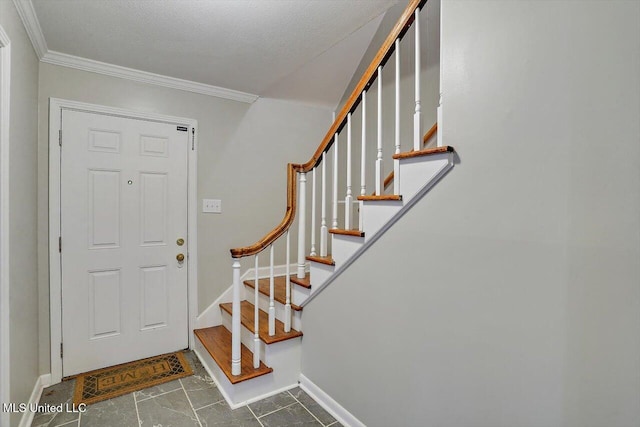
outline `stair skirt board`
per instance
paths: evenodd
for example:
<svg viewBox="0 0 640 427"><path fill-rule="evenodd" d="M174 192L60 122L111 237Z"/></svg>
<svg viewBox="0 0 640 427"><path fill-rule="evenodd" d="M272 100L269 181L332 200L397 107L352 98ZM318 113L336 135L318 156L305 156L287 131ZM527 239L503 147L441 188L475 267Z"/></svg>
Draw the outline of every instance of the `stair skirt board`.
<svg viewBox="0 0 640 427"><path fill-rule="evenodd" d="M351 427L365 427L367 426L363 423L337 402L328 394L308 378L301 373L299 381L299 386L322 407L344 426Z"/></svg>
<svg viewBox="0 0 640 427"><path fill-rule="evenodd" d="M222 321L220 310L220 304L225 303L232 302L233 289L233 284L224 291L220 297L219 297L197 316L195 329L200 329L215 325L220 325ZM254 268L249 268L240 276L241 283L247 280L253 280L255 277ZM274 276L282 276L286 274L286 264L274 266ZM259 267L258 272L259 278L265 278L270 276L270 266ZM297 264L290 264L290 268L291 272L295 272L297 268ZM309 271L309 262L306 266L306 271ZM253 301L252 295L248 300ZM278 317L282 319L285 317Z"/></svg>
<svg viewBox="0 0 640 427"><path fill-rule="evenodd" d="M296 387L298 386L300 358L298 354L298 371L294 380L287 382L286 379L293 376L276 372L276 369L271 373L246 381L241 382L234 385L230 382L217 364L209 354L198 338L196 341L194 351L196 355L209 375L213 380L228 404L232 409L236 409L246 405ZM281 371L287 368L278 366Z"/></svg>

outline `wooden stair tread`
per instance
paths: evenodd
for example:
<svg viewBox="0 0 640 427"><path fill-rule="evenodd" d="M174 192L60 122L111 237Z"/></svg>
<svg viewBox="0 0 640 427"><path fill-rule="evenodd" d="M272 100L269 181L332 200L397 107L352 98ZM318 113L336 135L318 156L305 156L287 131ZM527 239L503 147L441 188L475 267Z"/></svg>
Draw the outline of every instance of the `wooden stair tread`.
<svg viewBox="0 0 640 427"><path fill-rule="evenodd" d="M311 289L310 273L306 272L305 278L301 279L297 277L297 275L293 274L295 275L290 276L290 281L295 284L308 289Z"/></svg>
<svg viewBox="0 0 640 427"><path fill-rule="evenodd" d="M259 336L261 340L267 344L275 343L302 336L302 332L292 329L288 333L284 331L284 323L276 318L275 323L275 335L271 336L269 335L268 324L268 313L267 313L259 309ZM253 333L255 325L254 326L255 305L247 301L241 301L241 324ZM224 303L220 305L221 309L232 315L232 303Z"/></svg>
<svg viewBox="0 0 640 427"><path fill-rule="evenodd" d="M441 146L443 147L430 148L417 151L412 151L395 154L393 156L394 159L404 159L416 157L426 156L444 153L448 152L452 152L454 151L453 147L449 146Z"/></svg>
<svg viewBox="0 0 640 427"><path fill-rule="evenodd" d="M194 330L195 334L208 352L228 378L231 383L234 384L273 372L273 369L261 362L258 369L253 369L253 353L245 346L241 344L241 374L236 376L232 375L231 370L231 340L232 342L231 333L222 325L212 327Z"/></svg>
<svg viewBox="0 0 640 427"><path fill-rule="evenodd" d="M327 265L331 265L331 266L335 265L335 262L331 256L330 255L326 257L314 256L308 256L307 255L306 260L312 261L320 263Z"/></svg>
<svg viewBox="0 0 640 427"><path fill-rule="evenodd" d="M403 196L399 195L362 195L357 197L358 200L363 201L401 201Z"/></svg>
<svg viewBox="0 0 640 427"><path fill-rule="evenodd" d="M284 305L286 302L286 276L275 276L274 279L274 300L279 302ZM270 293L270 278L263 278L258 280L259 288L260 293L269 297ZM254 283L255 279L253 280L245 280L244 284L250 287L255 289ZM302 308L292 303L291 306L293 310L301 312Z"/></svg>
<svg viewBox="0 0 640 427"><path fill-rule="evenodd" d="M364 237L364 232L362 231L356 230L336 229L331 229L330 228L329 233L333 234L346 235L358 237Z"/></svg>

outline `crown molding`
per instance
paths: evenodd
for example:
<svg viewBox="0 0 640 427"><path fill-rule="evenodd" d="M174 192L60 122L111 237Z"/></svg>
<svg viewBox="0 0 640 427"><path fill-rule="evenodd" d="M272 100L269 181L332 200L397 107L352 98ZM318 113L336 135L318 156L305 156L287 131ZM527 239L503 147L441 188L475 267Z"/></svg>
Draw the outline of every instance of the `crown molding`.
<svg viewBox="0 0 640 427"><path fill-rule="evenodd" d="M15 6L38 57L42 62L96 73L170 88L247 103L252 103L259 97L257 95L220 87L162 75L116 65L49 50L31 0L12 0Z"/></svg>
<svg viewBox="0 0 640 427"><path fill-rule="evenodd" d="M54 51L48 51L41 59L41 61L50 64L67 67L130 80L145 83L211 96L247 103L252 103L258 99L258 95L243 92L211 85L181 79L157 74L98 61Z"/></svg>
<svg viewBox="0 0 640 427"><path fill-rule="evenodd" d="M31 0L12 0L22 21L29 38L39 59L42 59L45 54L47 53L48 49L41 27L38 20Z"/></svg>

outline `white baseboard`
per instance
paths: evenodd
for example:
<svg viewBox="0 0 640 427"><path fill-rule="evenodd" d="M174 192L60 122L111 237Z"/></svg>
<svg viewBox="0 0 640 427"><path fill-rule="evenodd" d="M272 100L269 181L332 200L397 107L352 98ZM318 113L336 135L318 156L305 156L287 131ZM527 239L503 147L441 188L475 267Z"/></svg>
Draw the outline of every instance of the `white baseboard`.
<svg viewBox="0 0 640 427"><path fill-rule="evenodd" d="M38 405L43 389L51 385L51 374L45 374L37 378L31 395L27 404L29 408L32 405ZM23 413L22 417L18 426L21 427L27 427L31 426L35 413L28 410Z"/></svg>
<svg viewBox="0 0 640 427"><path fill-rule="evenodd" d="M366 427L366 425L359 420L324 391L309 379L301 373L300 378L300 387L343 425L347 427Z"/></svg>
<svg viewBox="0 0 640 427"><path fill-rule="evenodd" d="M222 303L227 303L232 302L233 286L231 286L226 290L211 304L196 317L196 328L198 329L222 324L222 317L219 305ZM255 278L254 268L250 268L242 274L240 281L251 280ZM278 265L274 267L274 276L282 276L286 274L286 265ZM269 277L270 273L270 267L259 267L258 272L258 278L264 278ZM290 273L294 275L297 268L297 264L290 264ZM306 266L306 271L309 271L309 262Z"/></svg>
<svg viewBox="0 0 640 427"><path fill-rule="evenodd" d="M298 383L293 383L295 384L288 385L279 389L273 390L240 403L231 408L236 409L239 407L245 406L250 404L267 398L281 393L292 389L298 387Z"/></svg>

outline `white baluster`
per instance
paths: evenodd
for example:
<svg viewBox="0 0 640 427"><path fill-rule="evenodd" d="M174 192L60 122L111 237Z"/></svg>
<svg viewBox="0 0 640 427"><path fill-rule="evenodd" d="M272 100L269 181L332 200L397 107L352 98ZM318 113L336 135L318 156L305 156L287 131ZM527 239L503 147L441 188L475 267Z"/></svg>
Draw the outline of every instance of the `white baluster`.
<svg viewBox="0 0 640 427"><path fill-rule="evenodd" d="M320 257L327 257L327 252L328 230L326 220L326 152L323 152L322 157L322 181L321 188L322 186L321 205L321 220L320 243Z"/></svg>
<svg viewBox="0 0 640 427"><path fill-rule="evenodd" d="M361 184L360 195L365 196L366 194L366 90L364 90L362 94L362 127L361 134L362 138L361 157Z"/></svg>
<svg viewBox="0 0 640 427"><path fill-rule="evenodd" d="M311 224L311 247L310 256L317 256L316 249L316 168L315 166L312 171L312 191Z"/></svg>
<svg viewBox="0 0 640 427"><path fill-rule="evenodd" d="M275 292L274 285L274 279L275 281L274 272L274 248L273 243L270 246L270 279L269 302L268 323L269 335L271 336L275 335L275 315L274 292Z"/></svg>
<svg viewBox="0 0 640 427"><path fill-rule="evenodd" d="M297 277L301 279L305 277L305 265L306 261L305 253L306 211L306 173L302 172L299 175L299 185L300 189L299 193L299 206L298 223L299 227L298 234L298 254Z"/></svg>
<svg viewBox="0 0 640 427"><path fill-rule="evenodd" d="M395 148L394 153L399 154L401 149L400 142L400 78L401 74L400 65L400 39L396 39L395 44L395 118ZM400 191L400 183L399 160L395 159L394 162L394 194L398 195Z"/></svg>
<svg viewBox="0 0 640 427"><path fill-rule="evenodd" d="M420 39L419 9L415 9L415 16L414 24L415 30L415 101L413 147L414 151L419 151L421 148L422 141L421 120L420 80L421 64Z"/></svg>
<svg viewBox="0 0 640 427"><path fill-rule="evenodd" d="M351 117L351 112L349 112L347 118L347 176L346 180L347 190L345 200L345 229L347 230L351 229L351 218L353 197L352 196L352 179L351 181L352 169L351 157L352 147Z"/></svg>
<svg viewBox="0 0 640 427"><path fill-rule="evenodd" d="M286 273L285 277L286 283L285 287L286 291L285 316L284 327L285 332L290 332L291 328L291 301L290 264L290 234L288 229L286 235Z"/></svg>
<svg viewBox="0 0 640 427"><path fill-rule="evenodd" d="M240 274L241 265L238 259L234 259L232 266L233 276L233 289L232 312L232 367L231 365L232 375L240 375L241 371L241 316L240 295L241 291Z"/></svg>
<svg viewBox="0 0 640 427"><path fill-rule="evenodd" d="M337 230L338 226L338 133L336 133L334 137L334 144L333 151L334 149L333 168L333 201L332 224L332 228Z"/></svg>
<svg viewBox="0 0 640 427"><path fill-rule="evenodd" d="M254 263L254 275L255 279L254 286L254 340L253 363L254 368L257 369L260 367L260 349L259 326L259 257L256 253Z"/></svg>
<svg viewBox="0 0 640 427"><path fill-rule="evenodd" d="M378 71L377 82L378 94L377 105L378 109L377 114L377 154L375 168L375 191L376 195L381 195L384 190L383 164L382 145L382 66L378 66Z"/></svg>

